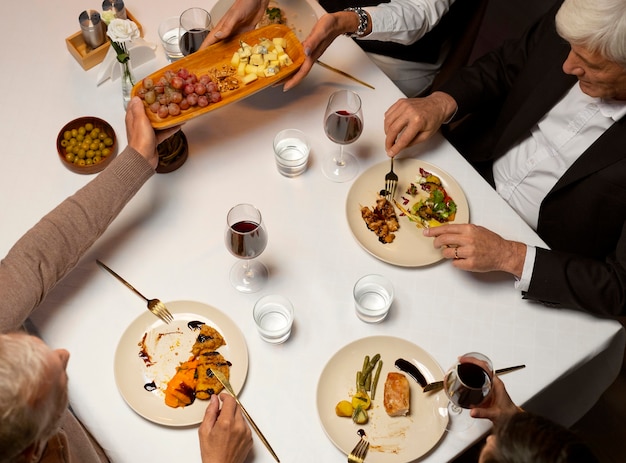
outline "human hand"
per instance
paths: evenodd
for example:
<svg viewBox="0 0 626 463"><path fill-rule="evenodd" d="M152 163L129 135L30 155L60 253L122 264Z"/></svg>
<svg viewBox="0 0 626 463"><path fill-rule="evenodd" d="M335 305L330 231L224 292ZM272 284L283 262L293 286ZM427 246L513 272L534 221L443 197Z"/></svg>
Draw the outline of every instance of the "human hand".
<svg viewBox="0 0 626 463"><path fill-rule="evenodd" d="M243 463L252 447L252 438L250 429L244 418L238 405L233 397L226 393L222 393L219 397L213 394L208 405L202 422L198 430L202 463ZM220 399L223 405L220 410Z"/></svg>
<svg viewBox="0 0 626 463"><path fill-rule="evenodd" d="M520 407L516 406L510 397L503 383L498 376L492 377L492 386L489 399L484 403L478 406L474 406L470 411L470 415L474 418L485 418L491 420L494 424L498 424L514 414L523 411Z"/></svg>
<svg viewBox="0 0 626 463"><path fill-rule="evenodd" d="M302 43L305 54L305 59L299 70L290 78L286 82L283 88L286 91L298 85L310 71L316 61L339 35L343 34L351 30L355 27L352 23L356 20L353 13L344 11L331 14L325 14L320 17L307 37Z"/></svg>
<svg viewBox="0 0 626 463"><path fill-rule="evenodd" d="M200 49L203 49L219 41L230 37L253 29L260 21L265 13L269 0L236 0L224 15L212 29L201 45Z"/></svg>
<svg viewBox="0 0 626 463"><path fill-rule="evenodd" d="M145 111L144 105L140 98L136 96L131 99L128 105L125 120L128 144L131 147L141 154L150 164L155 169L158 164L158 156L156 148L158 144L179 130L181 126L177 126L166 130L155 132Z"/></svg>
<svg viewBox="0 0 626 463"><path fill-rule="evenodd" d="M450 119L455 113L457 106L455 100L448 94L441 92L435 92L425 98L404 98L397 101L385 112L384 127L386 136L385 145L388 156L393 157L405 148L426 140L438 131L442 124Z"/></svg>
<svg viewBox="0 0 626 463"><path fill-rule="evenodd" d="M445 224L440 226L427 228L423 232L424 236L435 238L433 242L434 247L438 249L444 247L442 253L445 258L452 259L453 265L458 268L469 271L478 272L503 271L520 278L522 273L526 252L526 245L520 242L510 241L483 227L472 224Z"/></svg>

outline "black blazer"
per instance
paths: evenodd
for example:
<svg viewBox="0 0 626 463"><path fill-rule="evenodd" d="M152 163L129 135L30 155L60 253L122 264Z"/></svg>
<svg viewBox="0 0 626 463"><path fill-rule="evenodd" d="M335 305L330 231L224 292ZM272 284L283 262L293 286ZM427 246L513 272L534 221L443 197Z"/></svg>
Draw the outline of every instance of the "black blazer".
<svg viewBox="0 0 626 463"><path fill-rule="evenodd" d="M538 249L530 286L524 297L551 305L578 308L594 313L610 315L625 315L626 310L626 121L623 117L593 143L567 171L543 200L540 208L537 232L552 250ZM577 82L577 78L565 74L561 67L570 50L569 44L559 37L555 30L554 17L561 0L519 40L507 42L460 72L441 89L454 97L459 106L455 120L460 120L458 126L445 133L449 140L493 184L491 164L517 142L528 135L530 130L564 95Z"/></svg>

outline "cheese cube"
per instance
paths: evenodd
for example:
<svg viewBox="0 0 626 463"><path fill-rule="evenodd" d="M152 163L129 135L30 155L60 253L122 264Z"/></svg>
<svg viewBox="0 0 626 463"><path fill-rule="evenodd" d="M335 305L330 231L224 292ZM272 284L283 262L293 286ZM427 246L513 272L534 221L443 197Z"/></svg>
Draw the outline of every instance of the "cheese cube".
<svg viewBox="0 0 626 463"><path fill-rule="evenodd" d="M281 67L288 66L292 64L293 64L293 62L289 56L286 53L281 55L278 58L281 65Z"/></svg>
<svg viewBox="0 0 626 463"><path fill-rule="evenodd" d="M240 60L240 56L238 52L235 52L232 57L231 60L231 65L234 67L238 67Z"/></svg>
<svg viewBox="0 0 626 463"><path fill-rule="evenodd" d="M250 73L252 74L247 74L247 75L243 77L242 82L246 85L258 79L257 74Z"/></svg>
<svg viewBox="0 0 626 463"><path fill-rule="evenodd" d="M262 54L257 53L253 53L250 57L249 62L250 64L258 66L258 65L262 65L264 61L263 56Z"/></svg>
<svg viewBox="0 0 626 463"><path fill-rule="evenodd" d="M257 67L256 65L248 64L245 67L245 73L248 74L256 74L257 72Z"/></svg>
<svg viewBox="0 0 626 463"><path fill-rule="evenodd" d="M241 76L245 76L246 75L246 71L245 71L247 63L242 61L238 64L237 75Z"/></svg>
<svg viewBox="0 0 626 463"><path fill-rule="evenodd" d="M286 39L283 37L275 37L277 38L273 38L272 41L276 47L286 48Z"/></svg>

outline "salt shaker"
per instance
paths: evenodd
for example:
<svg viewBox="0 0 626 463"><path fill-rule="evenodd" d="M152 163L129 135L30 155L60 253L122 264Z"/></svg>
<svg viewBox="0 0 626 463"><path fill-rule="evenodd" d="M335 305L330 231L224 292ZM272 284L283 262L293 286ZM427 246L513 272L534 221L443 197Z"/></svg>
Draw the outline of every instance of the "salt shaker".
<svg viewBox="0 0 626 463"><path fill-rule="evenodd" d="M95 10L86 10L79 14L79 22L81 27L81 31L86 44L92 49L96 49L104 43L106 39L105 33L106 35L105 25L101 18L100 13Z"/></svg>

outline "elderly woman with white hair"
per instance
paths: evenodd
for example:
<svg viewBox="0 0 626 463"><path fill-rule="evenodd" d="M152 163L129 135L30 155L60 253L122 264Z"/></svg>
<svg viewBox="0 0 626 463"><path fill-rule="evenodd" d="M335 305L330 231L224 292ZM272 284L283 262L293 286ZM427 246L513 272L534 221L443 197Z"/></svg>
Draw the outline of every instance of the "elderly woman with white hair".
<svg viewBox="0 0 626 463"><path fill-rule="evenodd" d="M404 99L395 103L385 114L386 147L389 156L396 156L402 149L431 137L444 124L445 135L549 246L535 247L507 239L477 224L450 224L423 231L457 268L477 272L505 271L515 277L515 285L524 297L550 306L575 308L605 316L626 315L626 117L626 3L622 0L560 0L540 21L531 27L520 40L510 41L460 71L437 91L422 99Z"/></svg>

